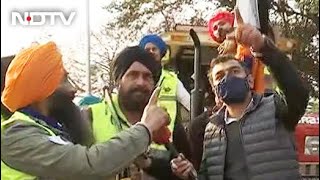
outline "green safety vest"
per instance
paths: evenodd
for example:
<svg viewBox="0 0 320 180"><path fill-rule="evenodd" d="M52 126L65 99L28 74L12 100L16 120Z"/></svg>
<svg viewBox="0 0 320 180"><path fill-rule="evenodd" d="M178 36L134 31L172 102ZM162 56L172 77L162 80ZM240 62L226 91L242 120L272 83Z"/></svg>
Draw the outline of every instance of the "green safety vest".
<svg viewBox="0 0 320 180"><path fill-rule="evenodd" d="M5 114L1 113L1 123L6 120L10 118L10 115L9 117L4 115Z"/></svg>
<svg viewBox="0 0 320 180"><path fill-rule="evenodd" d="M111 112L113 111L111 107L105 101L89 106L91 107L93 123L92 123L94 138L95 136L96 143L104 142L110 139L116 135L119 132L124 129L130 128L130 124L127 120L125 116L122 112L119 105L118 101L118 97L115 93L112 96L113 105L116 112L116 114ZM165 150L165 147L162 145L152 144L151 147L162 150ZM170 131L173 132L174 124L175 119L170 122L169 127ZM168 108L168 113L170 113L170 111Z"/></svg>
<svg viewBox="0 0 320 180"><path fill-rule="evenodd" d="M2 161L1 162L1 180L34 180L38 178L35 176L30 175L20 171L16 170L15 169L8 166ZM19 112L15 112L9 119L2 122L1 123L1 133L3 133L11 124L17 120L28 122L32 124L34 124L43 129L47 131L47 133L51 136L56 136L50 129L40 124L33 120L28 116L24 114Z"/></svg>
<svg viewBox="0 0 320 180"><path fill-rule="evenodd" d="M123 129L125 129L129 127L128 122L127 122L125 117L121 111L120 110L118 103L117 96L113 94L112 98L113 104L117 114L113 114L112 112L112 108L107 105L107 102L103 101L99 103L90 106L92 113L92 117L93 121L92 123L93 133L96 143L104 142L110 139Z"/></svg>
<svg viewBox="0 0 320 180"><path fill-rule="evenodd" d="M177 75L173 72L166 70L163 69L162 72L161 76L159 81L161 82L162 80L161 88L159 95L160 106L166 108L172 121L175 121L177 113L177 90L178 80Z"/></svg>
<svg viewBox="0 0 320 180"><path fill-rule="evenodd" d="M3 115L2 114L1 112L1 124L4 120L5 122L5 119Z"/></svg>

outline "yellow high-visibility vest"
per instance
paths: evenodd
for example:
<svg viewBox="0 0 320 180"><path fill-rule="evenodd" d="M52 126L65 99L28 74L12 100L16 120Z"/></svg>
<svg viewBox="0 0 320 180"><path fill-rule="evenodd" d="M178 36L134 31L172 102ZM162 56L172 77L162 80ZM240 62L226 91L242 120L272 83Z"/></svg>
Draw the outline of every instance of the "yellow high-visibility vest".
<svg viewBox="0 0 320 180"><path fill-rule="evenodd" d="M1 160L1 180L34 180L38 178L36 177L17 170L8 166ZM52 131L48 128L38 123L32 119L28 116L24 114L19 112L15 112L9 119L2 122L1 123L1 133L3 133L6 129L12 125L12 123L16 121L16 120L28 122L34 124L40 128L41 128L47 131L48 135L52 136L56 136L53 131Z"/></svg>

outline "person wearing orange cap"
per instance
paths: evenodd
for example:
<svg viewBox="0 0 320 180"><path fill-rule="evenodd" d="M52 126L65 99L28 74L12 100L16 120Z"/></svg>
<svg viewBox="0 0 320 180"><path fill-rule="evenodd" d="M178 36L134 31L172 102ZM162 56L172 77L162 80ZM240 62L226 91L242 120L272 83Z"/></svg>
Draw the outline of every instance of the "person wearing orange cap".
<svg viewBox="0 0 320 180"><path fill-rule="evenodd" d="M140 122L133 126L119 133L111 139L106 142L99 143L88 147L72 143L65 128L63 123L57 119L58 116L52 117L52 114L64 113L68 113L69 109L65 109L56 103L62 99L66 100L65 102L72 103L72 92L70 95L70 85L67 79L67 74L63 66L62 57L55 43L50 42L43 45L36 45L23 50L15 56L10 65L6 74L6 83L1 98L3 103L13 114L9 119L1 123L1 179L5 180L36 179L104 179L113 178L115 174L132 162L137 157L145 152L152 140L152 136L156 131L169 123L169 117L165 110L156 105L157 97L159 91L154 91L145 109Z"/></svg>
<svg viewBox="0 0 320 180"><path fill-rule="evenodd" d="M219 49L219 54L234 54L236 58L240 61L244 61L251 70L254 80L254 84L253 91L263 94L264 92L264 66L262 62L253 54L251 52L250 48L243 46L239 44L235 41L234 26L235 16L240 22L236 24L243 24L243 21L239 12L237 8L234 12L230 12L226 10L218 10L215 14L209 21L208 26L210 35L214 41L220 43Z"/></svg>
<svg viewBox="0 0 320 180"><path fill-rule="evenodd" d="M73 143L78 143L84 145L88 145L92 144L92 136L90 136L90 132L86 131L88 129L86 121L82 120L80 112L77 108L70 100L74 98L76 92L74 88L67 84L66 87L68 88L58 88L59 93L55 93L55 97L52 102L50 108L50 117L57 119L60 123L65 125L64 130L68 132L70 138ZM1 58L1 96L4 89L5 83L5 79L7 70L11 62L15 56L14 55ZM4 106L1 99L1 117L3 121L9 118L13 114L8 109L8 108ZM37 45L36 43L32 43L31 46ZM69 110L67 111L60 112L65 109Z"/></svg>

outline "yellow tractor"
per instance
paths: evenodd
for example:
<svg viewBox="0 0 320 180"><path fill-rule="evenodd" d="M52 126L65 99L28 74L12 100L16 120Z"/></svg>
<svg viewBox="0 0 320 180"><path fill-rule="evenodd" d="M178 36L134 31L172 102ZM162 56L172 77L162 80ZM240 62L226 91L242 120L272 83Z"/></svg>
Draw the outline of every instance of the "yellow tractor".
<svg viewBox="0 0 320 180"><path fill-rule="evenodd" d="M219 44L213 41L209 35L207 27L199 26L177 25L174 29L174 31L163 33L162 37L168 46L168 50L166 55L163 60L164 67L173 70L177 73L179 78L189 92L191 92L191 119L203 112L204 108L209 108L214 106L214 101L212 101L214 98L207 76L211 60L218 55L217 49ZM192 28L194 30L193 36L189 33ZM195 36L199 43L196 43L194 38Z"/></svg>

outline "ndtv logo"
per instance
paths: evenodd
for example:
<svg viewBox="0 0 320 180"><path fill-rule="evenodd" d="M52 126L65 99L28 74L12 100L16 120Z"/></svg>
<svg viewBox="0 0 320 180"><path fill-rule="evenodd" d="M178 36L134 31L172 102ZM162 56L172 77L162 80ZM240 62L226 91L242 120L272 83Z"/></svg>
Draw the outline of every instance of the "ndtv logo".
<svg viewBox="0 0 320 180"><path fill-rule="evenodd" d="M29 26L39 26L44 25L49 22L49 25L54 26L52 25L56 25L58 19L59 20L60 20L63 25L67 26L71 24L74 19L76 12L70 12L69 17L64 14L66 13L54 11L56 12L39 12L33 11L21 13L14 10L11 14L11 24L15 26L19 23L20 25Z"/></svg>

